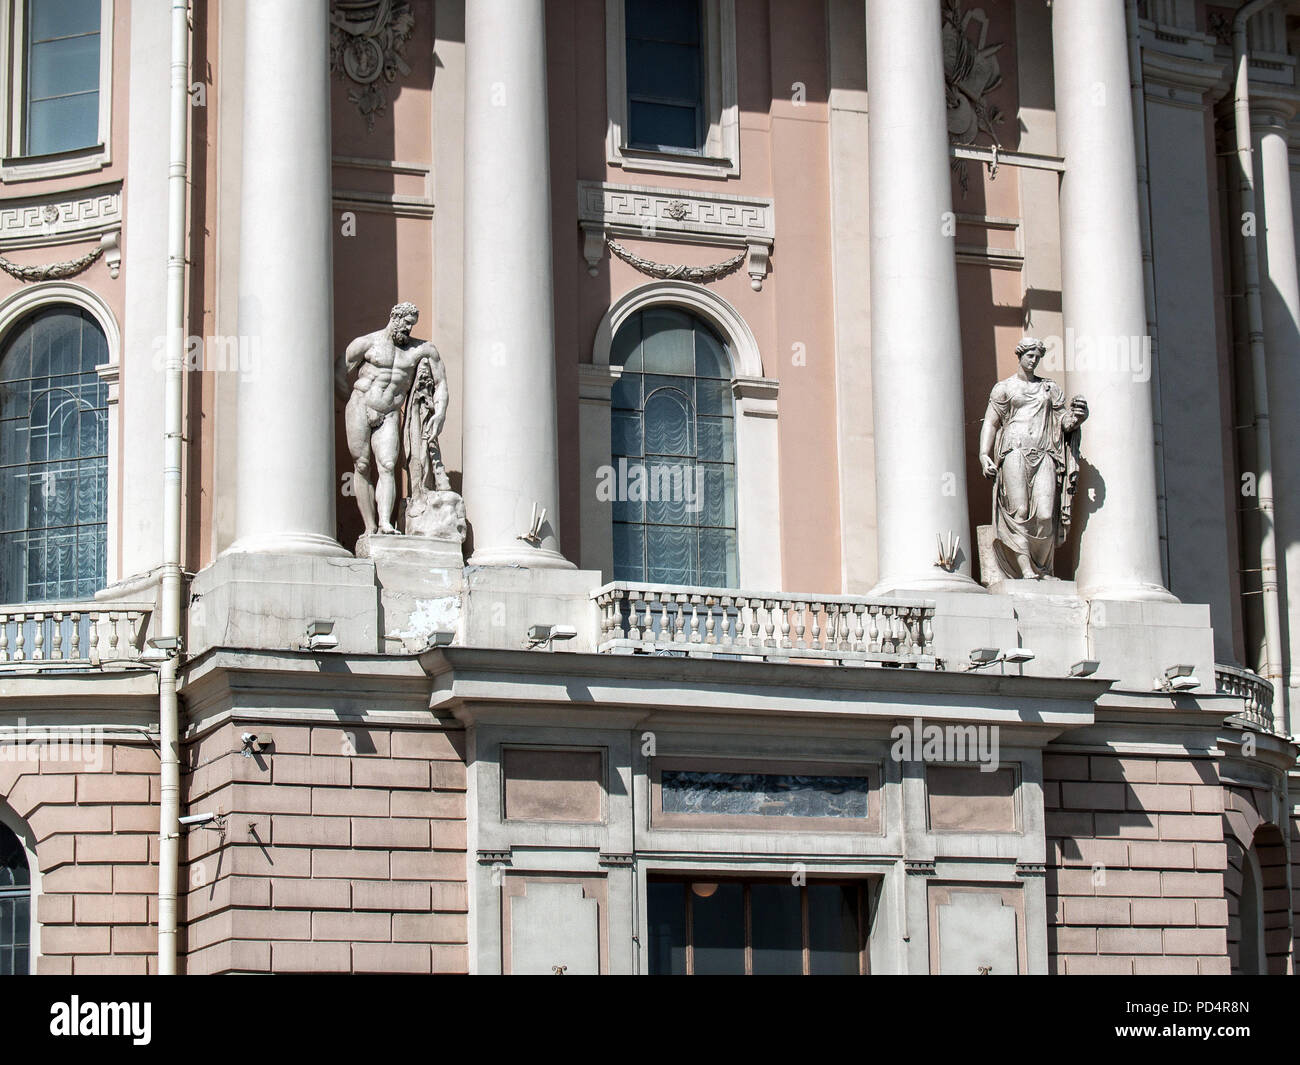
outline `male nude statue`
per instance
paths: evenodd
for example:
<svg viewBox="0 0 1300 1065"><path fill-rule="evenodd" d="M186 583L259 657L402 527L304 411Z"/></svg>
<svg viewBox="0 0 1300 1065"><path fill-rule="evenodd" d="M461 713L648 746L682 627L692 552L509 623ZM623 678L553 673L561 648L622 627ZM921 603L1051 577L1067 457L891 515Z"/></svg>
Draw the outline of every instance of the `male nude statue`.
<svg viewBox="0 0 1300 1065"><path fill-rule="evenodd" d="M441 429L447 408L447 381L442 361L433 343L412 338L411 331L418 319L418 309L405 301L393 307L387 327L353 340L336 364L336 382L341 394L346 394L351 373L358 372L345 408L346 440L354 462L353 486L367 534L392 534L398 532L392 523L397 494L395 472L401 451L402 409L418 376L423 385L432 384L433 409L420 415L427 424L424 436L435 441L432 459L437 463L436 438ZM371 478L377 469L377 485Z"/></svg>

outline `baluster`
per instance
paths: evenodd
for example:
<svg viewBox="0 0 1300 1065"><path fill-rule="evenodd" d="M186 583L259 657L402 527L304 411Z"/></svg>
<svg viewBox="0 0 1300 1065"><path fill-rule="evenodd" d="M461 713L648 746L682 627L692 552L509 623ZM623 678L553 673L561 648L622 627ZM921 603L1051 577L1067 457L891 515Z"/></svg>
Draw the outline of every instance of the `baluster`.
<svg viewBox="0 0 1300 1065"><path fill-rule="evenodd" d="M81 612L71 612L70 617L71 623L70 627L69 656L72 660L80 660L80 647L81 643L80 628Z"/></svg>
<svg viewBox="0 0 1300 1065"><path fill-rule="evenodd" d="M905 635L905 630L903 619L896 609L891 615L891 652L896 654L903 653L904 647L901 645Z"/></svg>
<svg viewBox="0 0 1300 1065"><path fill-rule="evenodd" d="M705 635L704 642L709 645L713 645L718 642L715 627L717 619L716 607L718 602L717 598L713 596L706 596L705 601L706 610L705 623Z"/></svg>
<svg viewBox="0 0 1300 1065"><path fill-rule="evenodd" d="M683 594L677 594L672 597L675 607L675 624L672 638L674 643L681 643L687 641L686 626L686 607L690 596Z"/></svg>
<svg viewBox="0 0 1300 1065"><path fill-rule="evenodd" d="M32 661L44 660L44 651L45 639L44 626L46 614L42 613L36 613L33 620L34 634Z"/></svg>
<svg viewBox="0 0 1300 1065"><path fill-rule="evenodd" d="M670 600L669 594L656 592L655 601L659 607L659 620L656 638L658 642L667 643L672 642L672 622L670 616L668 604Z"/></svg>
<svg viewBox="0 0 1300 1065"><path fill-rule="evenodd" d="M52 616L53 620L52 631L52 651L51 658L55 660L62 660L63 656L63 636L62 632L63 616L62 612L54 612Z"/></svg>
<svg viewBox="0 0 1300 1065"><path fill-rule="evenodd" d="M639 613L641 598L640 592L633 590L628 591L628 616L626 636L632 640L640 639Z"/></svg>
<svg viewBox="0 0 1300 1065"><path fill-rule="evenodd" d="M863 604L859 603L854 605L852 612L853 632L852 636L853 650L858 653L865 651L864 636L864 613L866 608Z"/></svg>
<svg viewBox="0 0 1300 1065"><path fill-rule="evenodd" d="M777 604L775 600L763 600L766 613L764 647L777 647L775 636L776 628L776 610Z"/></svg>
<svg viewBox="0 0 1300 1065"><path fill-rule="evenodd" d="M800 649L806 649L807 645L805 640L807 603L796 600L793 604L793 617L795 637L793 642L793 646Z"/></svg>
<svg viewBox="0 0 1300 1065"><path fill-rule="evenodd" d="M738 642L739 632L739 616L737 611L733 617L733 611L736 601L732 596L727 595L720 598L719 605L718 630L718 640L719 644L732 645Z"/></svg>
<svg viewBox="0 0 1300 1065"><path fill-rule="evenodd" d="M5 614L0 614L0 663L9 661L9 640L8 633L9 615Z"/></svg>
<svg viewBox="0 0 1300 1065"><path fill-rule="evenodd" d="M100 636L99 627L101 616L99 612L91 612L88 616L88 625L89 659L93 664L99 661L99 649Z"/></svg>
<svg viewBox="0 0 1300 1065"><path fill-rule="evenodd" d="M735 626L734 644L741 648L749 645L749 614L750 610L747 598L742 596L736 598L735 602L737 611Z"/></svg>
<svg viewBox="0 0 1300 1065"><path fill-rule="evenodd" d="M690 596L691 612L688 631L688 643L702 643L699 615L699 607L702 601L702 596L694 594Z"/></svg>
<svg viewBox="0 0 1300 1065"><path fill-rule="evenodd" d="M871 653L880 653L881 645L880 607L871 604L868 609L867 623L868 627L867 634L867 650Z"/></svg>
<svg viewBox="0 0 1300 1065"><path fill-rule="evenodd" d="M932 608L927 608L923 620L922 628L923 644L923 653L928 655L933 654L933 622L934 612Z"/></svg>
<svg viewBox="0 0 1300 1065"><path fill-rule="evenodd" d="M790 617L790 612L792 605L790 601L780 601L779 606L779 614L780 636L779 646L784 649L793 647L790 637L791 622Z"/></svg>
<svg viewBox="0 0 1300 1065"><path fill-rule="evenodd" d="M810 603L811 621L810 646L814 650L821 650L821 632L820 617L822 609L822 604L818 602Z"/></svg>
<svg viewBox="0 0 1300 1065"><path fill-rule="evenodd" d="M842 651L847 649L847 629L844 604L840 603L831 604L833 623L833 637L831 641L832 650Z"/></svg>
<svg viewBox="0 0 1300 1065"><path fill-rule="evenodd" d="M26 659L25 649L26 635L25 630L27 618L26 613L15 614L15 637L13 661L22 661Z"/></svg>
<svg viewBox="0 0 1300 1065"><path fill-rule="evenodd" d="M109 625L109 661L117 661L119 657L118 651L120 640L119 624L121 619L121 615L110 612L108 615Z"/></svg>

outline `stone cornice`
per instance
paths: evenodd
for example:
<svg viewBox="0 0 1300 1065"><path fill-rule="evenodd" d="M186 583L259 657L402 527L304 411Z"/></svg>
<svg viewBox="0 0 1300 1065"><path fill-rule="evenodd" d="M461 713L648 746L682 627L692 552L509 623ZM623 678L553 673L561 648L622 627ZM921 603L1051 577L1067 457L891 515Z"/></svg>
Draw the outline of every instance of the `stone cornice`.
<svg viewBox="0 0 1300 1065"><path fill-rule="evenodd" d="M121 184L115 186L92 189L79 194L62 193L34 198L0 202L0 250L48 246L90 240L121 229L122 224Z"/></svg>
<svg viewBox="0 0 1300 1065"><path fill-rule="evenodd" d="M1143 78L1147 96L1161 99L1165 96L1176 103L1179 93L1190 94L1198 106L1206 95L1220 96L1228 86L1230 79L1228 64L1214 58L1211 50L1201 57L1178 53L1165 52L1158 49L1143 47ZM1165 93L1152 93L1153 86L1165 89Z"/></svg>
<svg viewBox="0 0 1300 1065"><path fill-rule="evenodd" d="M1043 744L1066 729L1092 724L1094 700L1111 684L1107 680L1005 676L923 670L834 667L814 668L780 664L649 656L526 652L455 647L426 652L421 661L435 679L433 708L450 712L463 722L563 713L583 723L608 727L633 727L648 717L688 716L694 724L711 727L740 715L791 724L814 718L823 729L837 725L886 731L898 720L965 721L1000 725L1028 745Z"/></svg>

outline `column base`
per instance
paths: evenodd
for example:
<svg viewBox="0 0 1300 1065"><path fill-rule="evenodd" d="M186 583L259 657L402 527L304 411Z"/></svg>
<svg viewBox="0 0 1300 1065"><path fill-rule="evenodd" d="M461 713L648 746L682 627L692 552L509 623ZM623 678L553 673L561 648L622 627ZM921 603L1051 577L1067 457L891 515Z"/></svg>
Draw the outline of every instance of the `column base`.
<svg viewBox="0 0 1300 1065"><path fill-rule="evenodd" d="M966 574L938 571L934 573L892 577L880 581L868 594L873 597L901 597L911 595L927 595L946 592L987 594L989 590Z"/></svg>
<svg viewBox="0 0 1300 1065"><path fill-rule="evenodd" d="M473 566L537 568L542 569L576 569L576 565L556 550L548 548L532 547L520 540L519 546L487 547L475 550L473 554L467 561L467 565Z"/></svg>
<svg viewBox="0 0 1300 1065"><path fill-rule="evenodd" d="M1182 602L1162 585L1146 583L1129 583L1125 584L1100 585L1095 587L1079 586L1078 594L1081 598L1089 600L1127 601L1177 604Z"/></svg>
<svg viewBox="0 0 1300 1065"><path fill-rule="evenodd" d="M353 557L351 552L332 538L320 534L286 532L282 533L257 533L241 537L222 552L236 554L283 554L325 557Z"/></svg>

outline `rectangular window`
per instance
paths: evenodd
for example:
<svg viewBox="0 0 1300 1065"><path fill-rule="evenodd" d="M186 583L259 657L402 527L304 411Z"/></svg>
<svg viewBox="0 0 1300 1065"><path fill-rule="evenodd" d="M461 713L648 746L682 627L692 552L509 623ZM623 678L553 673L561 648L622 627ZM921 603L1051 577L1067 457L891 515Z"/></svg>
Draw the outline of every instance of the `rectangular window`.
<svg viewBox="0 0 1300 1065"><path fill-rule="evenodd" d="M866 933L869 926L869 885L863 881L838 882L817 880L801 887L786 880L711 880L703 874L691 879L650 878L647 887L649 942L649 970L652 975L850 975L867 973Z"/></svg>
<svg viewBox="0 0 1300 1065"><path fill-rule="evenodd" d="M49 155L91 147L99 144L101 16L101 0L26 0L23 133L22 154L26 156Z"/></svg>
<svg viewBox="0 0 1300 1065"><path fill-rule="evenodd" d="M628 147L650 150L698 153L703 150L705 129L704 110L704 74L702 50L702 21L700 0L625 0Z"/></svg>

